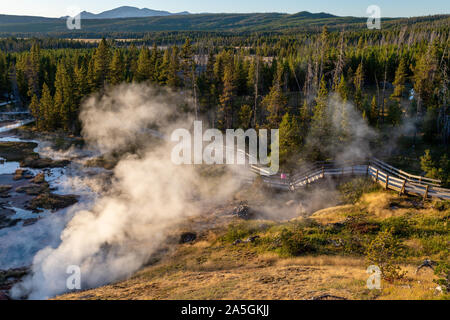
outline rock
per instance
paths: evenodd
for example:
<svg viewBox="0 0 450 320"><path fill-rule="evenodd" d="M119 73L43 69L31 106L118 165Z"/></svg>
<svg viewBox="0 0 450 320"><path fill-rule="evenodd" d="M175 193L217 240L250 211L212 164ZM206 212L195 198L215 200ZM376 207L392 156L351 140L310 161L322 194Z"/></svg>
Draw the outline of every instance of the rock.
<svg viewBox="0 0 450 320"><path fill-rule="evenodd" d="M243 241L244 240L239 239L233 242L233 245L236 245L244 243L253 243L258 239L260 239L260 236L252 236L250 237Z"/></svg>
<svg viewBox="0 0 450 320"><path fill-rule="evenodd" d="M98 168L103 168L107 170L112 170L117 164L117 160L109 159L103 157L100 157L92 159L86 161L84 165L89 168L100 167Z"/></svg>
<svg viewBox="0 0 450 320"><path fill-rule="evenodd" d="M252 243L256 241L258 239L260 239L260 236L253 236L248 238L243 242L248 243Z"/></svg>
<svg viewBox="0 0 450 320"><path fill-rule="evenodd" d="M33 177L31 172L27 170L23 169L17 169L13 178L13 180L18 181L18 180L27 179L27 177Z"/></svg>
<svg viewBox="0 0 450 320"><path fill-rule="evenodd" d="M73 195L59 195L48 193L42 194L31 200L28 205L27 208L36 212L39 208L50 210L57 210L66 208L75 204L78 202L78 197Z"/></svg>
<svg viewBox="0 0 450 320"><path fill-rule="evenodd" d="M63 160L55 161L51 159L47 158L30 158L32 157L24 159L20 163L21 167L26 167L35 169L54 168L61 168L66 167L71 162L67 160Z"/></svg>
<svg viewBox="0 0 450 320"><path fill-rule="evenodd" d="M331 239L327 241L332 244L332 245L336 247L340 247L344 246L344 244L342 240L343 239L336 239L338 240Z"/></svg>
<svg viewBox="0 0 450 320"><path fill-rule="evenodd" d="M244 219L248 219L250 216L250 210L249 206L245 204L242 204L240 205L234 209L232 214L239 217L240 218Z"/></svg>
<svg viewBox="0 0 450 320"><path fill-rule="evenodd" d="M16 191L18 193L25 193L28 195L35 196L40 194L46 191L48 187L48 185L29 184L21 187L16 188L15 192Z"/></svg>
<svg viewBox="0 0 450 320"><path fill-rule="evenodd" d="M40 173L36 175L30 182L34 183L35 184L41 184L45 182L46 182L45 179L45 175L44 173Z"/></svg>
<svg viewBox="0 0 450 320"><path fill-rule="evenodd" d="M14 220L7 218L9 217L1 216L0 214L0 229L6 228L13 227L18 224L21 220L19 219L14 219ZM0 206L0 210L4 211L9 209L4 209L1 207ZM13 215L15 213L12 209L11 211Z"/></svg>
<svg viewBox="0 0 450 320"><path fill-rule="evenodd" d="M417 268L416 273L417 274L421 269L425 268L429 268L433 270L434 270L434 267L436 264L437 263L429 259L427 259Z"/></svg>
<svg viewBox="0 0 450 320"><path fill-rule="evenodd" d="M4 292L0 291L0 301L4 301L11 300L11 298Z"/></svg>
<svg viewBox="0 0 450 320"><path fill-rule="evenodd" d="M6 270L0 270L0 298L2 293L3 293L3 299L5 298L10 299L6 292L10 290L13 286L13 285L17 283L25 276L30 273L30 268L23 267L25 268L18 268ZM1 297L0 300L2 300Z"/></svg>
<svg viewBox="0 0 450 320"><path fill-rule="evenodd" d="M326 294L324 295L323 295L311 298L310 300L315 300L313 301L322 300L349 300L346 298L337 296Z"/></svg>
<svg viewBox="0 0 450 320"><path fill-rule="evenodd" d="M12 186L10 185L0 185L0 194L3 193L5 193L11 190L12 188Z"/></svg>
<svg viewBox="0 0 450 320"><path fill-rule="evenodd" d="M183 244L190 243L194 242L197 238L197 234L195 233L189 232L185 232L187 233L183 233L180 238L180 243Z"/></svg>
<svg viewBox="0 0 450 320"><path fill-rule="evenodd" d="M6 159L6 161L21 161L26 158L39 158L38 154L33 151L39 145L35 143L25 142L0 142L0 157Z"/></svg>
<svg viewBox="0 0 450 320"><path fill-rule="evenodd" d="M32 219L27 219L23 221L23 227L29 226L34 224L40 219L36 218L30 218Z"/></svg>

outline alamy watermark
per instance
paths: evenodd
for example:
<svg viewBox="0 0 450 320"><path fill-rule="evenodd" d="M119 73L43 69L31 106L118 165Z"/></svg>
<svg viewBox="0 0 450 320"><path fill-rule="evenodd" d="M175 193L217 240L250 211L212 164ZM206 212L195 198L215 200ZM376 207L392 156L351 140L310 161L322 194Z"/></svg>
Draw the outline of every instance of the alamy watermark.
<svg viewBox="0 0 450 320"><path fill-rule="evenodd" d="M66 21L66 25L69 30L80 30L81 28L81 11L80 7L72 6L67 8L67 12L68 16Z"/></svg>
<svg viewBox="0 0 450 320"><path fill-rule="evenodd" d="M382 274L380 269L378 266L372 265L373 266L369 266L366 272L370 275L367 281L367 288L370 290L381 290L381 276Z"/></svg>
<svg viewBox="0 0 450 320"><path fill-rule="evenodd" d="M279 129L274 129L270 130L270 157L268 154L269 147L268 142L268 136L269 130L263 129L258 131L251 129L245 131L241 129L235 130L231 129L227 130L225 136L219 129L208 129L203 132L203 123L200 121L194 121L193 138L191 132L186 129L181 128L174 131L171 136L171 142L179 143L172 149L171 159L173 163L177 165L199 165L203 164L212 165L216 164L221 165L225 164L230 165L256 165L269 166L268 170L270 175L277 174L279 170ZM205 147L205 143L210 143Z"/></svg>
<svg viewBox="0 0 450 320"><path fill-rule="evenodd" d="M367 8L366 12L369 16L368 20L367 21L367 26L369 30L376 29L381 29L381 9L379 6L375 5L371 5Z"/></svg>
<svg viewBox="0 0 450 320"><path fill-rule="evenodd" d="M67 267L66 272L69 276L66 281L66 286L68 290L81 290L81 269L79 266L75 265L71 265Z"/></svg>

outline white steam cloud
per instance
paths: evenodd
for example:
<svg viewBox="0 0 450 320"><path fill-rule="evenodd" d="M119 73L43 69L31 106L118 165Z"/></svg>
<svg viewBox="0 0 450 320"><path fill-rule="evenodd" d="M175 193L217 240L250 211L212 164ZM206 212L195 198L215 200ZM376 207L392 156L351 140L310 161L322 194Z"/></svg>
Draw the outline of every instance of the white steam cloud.
<svg viewBox="0 0 450 320"><path fill-rule="evenodd" d="M140 152L127 155L121 159L115 168L110 190L97 200L91 209L77 212L61 234L61 245L55 248L48 247L40 251L34 258L31 275L12 289L13 298L27 296L31 299L43 299L67 292L66 281L70 275L66 273L68 266L75 265L81 268L82 289L92 288L117 280L125 278L147 263L152 254L156 253L170 233L188 217L198 214L200 210L199 201L193 199L203 199L213 194L215 200L225 199L238 185L227 176L219 184L221 189L211 191L210 185L201 178L193 166L174 166L170 160L172 146L166 142L141 147ZM96 146L102 153L111 153L138 143L137 137L146 135L145 131L155 126L167 129L177 116L176 96L169 92L153 89L146 86L132 84L112 88L103 97L92 97L84 104L81 114L83 133L90 145ZM185 120L184 126L189 128L192 123L191 119Z"/></svg>

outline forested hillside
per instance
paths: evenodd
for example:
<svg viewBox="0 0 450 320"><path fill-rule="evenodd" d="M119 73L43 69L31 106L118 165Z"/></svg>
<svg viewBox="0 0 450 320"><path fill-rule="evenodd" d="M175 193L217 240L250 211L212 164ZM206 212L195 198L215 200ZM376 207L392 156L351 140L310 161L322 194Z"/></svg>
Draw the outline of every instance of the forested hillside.
<svg viewBox="0 0 450 320"><path fill-rule="evenodd" d="M38 35L45 36L56 36L78 38L88 37L87 35L99 37L115 34L155 32L166 31L251 32L272 32L287 33L310 31L319 31L325 24L331 30L361 30L366 28L367 17L341 17L323 13L300 12L295 14L271 13L225 14L207 14L177 15L156 17L109 19L82 19L80 30L67 30L66 19L19 16L0 15L0 35L7 36L29 37ZM423 23L449 25L449 15L437 15L433 16L409 18L383 18L383 29L401 25L415 25Z"/></svg>
<svg viewBox="0 0 450 320"><path fill-rule="evenodd" d="M450 170L450 162L447 156L450 131L448 68L450 62L449 51L449 26L441 20L429 21L425 18L409 26L399 26L376 31L333 31L325 26L321 32L276 34L205 33L199 32L186 33L167 32L148 34L143 39L127 42L102 39L98 44L42 39L27 40L5 39L0 42L0 85L3 92L8 90L8 72L15 71L21 96L37 120L36 125L39 130L50 131L61 130L78 135L81 129L78 119L79 106L87 95L121 83L144 82L185 92L200 116L219 128L281 128L281 155L284 166L303 160L327 160L333 154L321 145L344 145L351 140L353 121L344 107L330 106L330 99L339 101L338 106L352 103L360 115L374 130L386 133L406 122L414 124L415 135L435 148L425 155L422 166L431 176L447 181ZM340 122L333 121L338 113Z"/></svg>

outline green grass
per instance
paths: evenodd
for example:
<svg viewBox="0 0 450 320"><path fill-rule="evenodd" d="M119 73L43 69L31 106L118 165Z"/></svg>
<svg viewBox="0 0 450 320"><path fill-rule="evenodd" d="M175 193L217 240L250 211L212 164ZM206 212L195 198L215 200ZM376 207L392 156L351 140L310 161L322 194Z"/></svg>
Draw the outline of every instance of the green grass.
<svg viewBox="0 0 450 320"><path fill-rule="evenodd" d="M228 245L239 239L244 240L251 236L261 236L254 243L240 244L235 247L244 246L257 252L275 252L285 257L290 256L298 256L307 254L363 256L370 242L383 230L392 230L392 234L402 243L411 242L416 243L420 248L406 248L408 257L414 259L426 256L433 257L437 259L448 259L449 255L450 232L447 224L450 217L450 213L445 202L426 203L422 209L406 208L402 215L383 218L371 215L367 211L364 203L359 202L344 212L343 222L338 224L321 224L313 219L300 219L288 222L270 223L256 220L240 221L231 224L221 238L221 243ZM398 200L393 197L390 206L401 205L404 199L399 196ZM397 212L395 208L391 211Z"/></svg>

